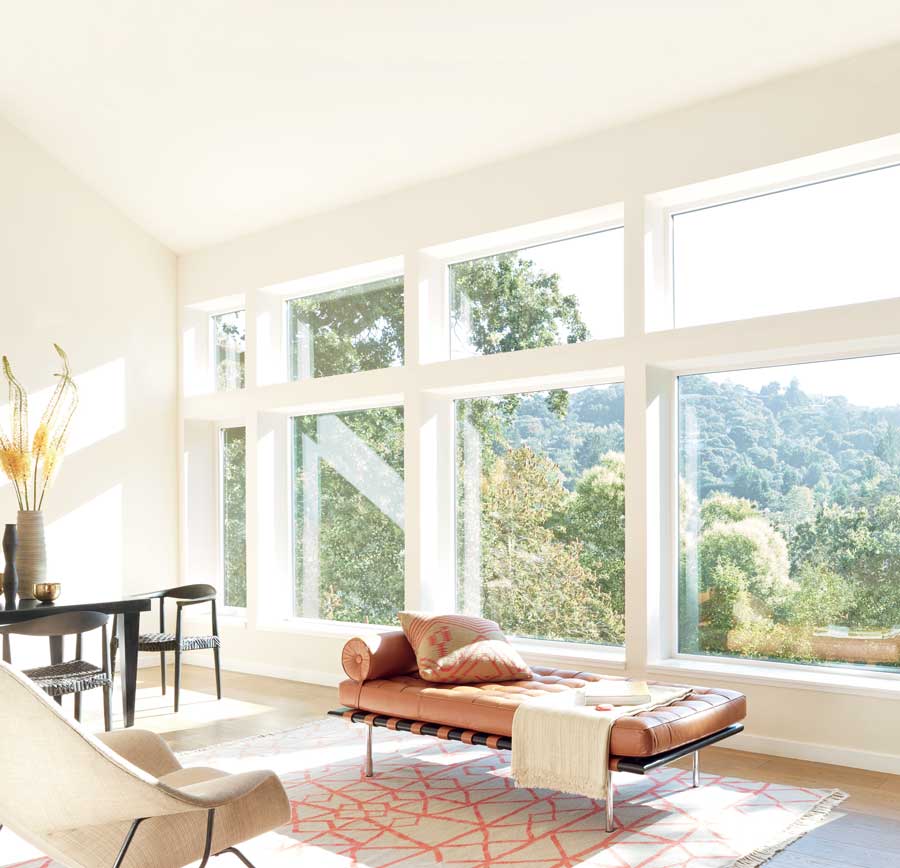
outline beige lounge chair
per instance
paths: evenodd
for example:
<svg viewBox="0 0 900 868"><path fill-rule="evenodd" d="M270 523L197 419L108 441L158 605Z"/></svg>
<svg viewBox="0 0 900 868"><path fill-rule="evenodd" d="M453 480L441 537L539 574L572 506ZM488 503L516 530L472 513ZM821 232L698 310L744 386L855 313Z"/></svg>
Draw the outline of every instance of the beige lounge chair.
<svg viewBox="0 0 900 868"><path fill-rule="evenodd" d="M154 733L131 729L92 736L71 720L41 691L6 663L0 663L0 823L60 862L74 868L179 868L200 859L205 866L211 854L232 853L247 866L251 864L234 846L287 823L291 815L290 804L280 780L272 771L255 771L232 775L210 768L183 768L164 741Z"/></svg>

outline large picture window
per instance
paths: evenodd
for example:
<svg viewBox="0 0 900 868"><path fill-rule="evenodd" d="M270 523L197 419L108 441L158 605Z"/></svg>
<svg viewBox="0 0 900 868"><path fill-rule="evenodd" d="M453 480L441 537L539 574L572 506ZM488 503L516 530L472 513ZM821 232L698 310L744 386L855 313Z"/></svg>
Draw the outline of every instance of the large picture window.
<svg viewBox="0 0 900 868"><path fill-rule="evenodd" d="M690 326L897 297L900 293L900 259L896 254L896 240L900 235L900 165L675 214L672 221L675 326Z"/></svg>
<svg viewBox="0 0 900 868"><path fill-rule="evenodd" d="M452 264L449 269L451 317L451 358L477 356L619 336L623 333L624 231L619 228Z"/></svg>
<svg viewBox="0 0 900 868"><path fill-rule="evenodd" d="M244 608L247 604L246 547L246 433L244 427L229 427L221 430L222 521L222 548L224 604L231 607Z"/></svg>
<svg viewBox="0 0 900 868"><path fill-rule="evenodd" d="M401 407L386 407L358 411L295 417L293 421L293 489L295 613L302 617L377 624L393 624L404 603L404 415Z"/></svg>
<svg viewBox="0 0 900 868"><path fill-rule="evenodd" d="M679 651L804 663L850 664L861 667L900 667L900 402L895 386L900 380L900 356L894 355L682 377L679 381L681 508L679 607Z"/></svg>
<svg viewBox="0 0 900 868"><path fill-rule="evenodd" d="M290 376L294 380L343 374L402 365L404 360L404 282L402 276L294 299L287 302Z"/></svg>
<svg viewBox="0 0 900 868"><path fill-rule="evenodd" d="M457 593L459 611L492 618L510 633L535 638L619 645L624 642L624 413L622 384L457 400Z"/></svg>

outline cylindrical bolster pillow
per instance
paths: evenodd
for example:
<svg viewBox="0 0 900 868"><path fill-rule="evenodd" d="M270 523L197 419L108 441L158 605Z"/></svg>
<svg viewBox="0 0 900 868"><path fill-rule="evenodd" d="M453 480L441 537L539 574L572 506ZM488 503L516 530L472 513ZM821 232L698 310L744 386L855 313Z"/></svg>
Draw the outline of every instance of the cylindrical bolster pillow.
<svg viewBox="0 0 900 868"><path fill-rule="evenodd" d="M414 652L402 630L397 630L366 637L354 637L345 644L342 653L342 666L349 679L359 682L405 674L417 669L417 662Z"/></svg>

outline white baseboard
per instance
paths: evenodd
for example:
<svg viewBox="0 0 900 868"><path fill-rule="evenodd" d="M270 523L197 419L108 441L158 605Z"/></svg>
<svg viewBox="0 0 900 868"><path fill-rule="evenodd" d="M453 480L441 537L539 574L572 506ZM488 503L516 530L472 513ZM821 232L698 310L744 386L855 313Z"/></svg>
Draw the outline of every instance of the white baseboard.
<svg viewBox="0 0 900 868"><path fill-rule="evenodd" d="M744 732L727 740L721 746L740 751L801 760L900 775L900 755L879 753L862 750L756 735ZM239 661L229 658L226 664L223 660L223 668L228 671L331 687L336 687L344 676L313 669L274 666L255 662ZM197 659L188 659L189 664L212 668L212 660L197 655Z"/></svg>
<svg viewBox="0 0 900 868"><path fill-rule="evenodd" d="M733 737L722 743L722 747L753 753L801 760L893 774L900 774L900 755L879 753L855 749L755 735L745 732Z"/></svg>
<svg viewBox="0 0 900 868"><path fill-rule="evenodd" d="M249 661L234 660L223 656L222 667L224 671L261 676L328 687L337 687L340 682L345 680L346 676L312 669L282 666L277 666ZM200 655L183 658L186 665L197 666L213 669L213 662L211 656L207 654L205 659Z"/></svg>

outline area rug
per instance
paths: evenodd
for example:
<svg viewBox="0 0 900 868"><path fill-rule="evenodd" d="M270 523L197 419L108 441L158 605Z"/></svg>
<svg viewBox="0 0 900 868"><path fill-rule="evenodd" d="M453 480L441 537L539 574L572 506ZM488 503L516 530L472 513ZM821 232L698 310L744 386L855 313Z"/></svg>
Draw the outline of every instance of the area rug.
<svg viewBox="0 0 900 868"><path fill-rule="evenodd" d="M384 730L375 730L375 778L363 777L364 727L330 719L285 732L230 743L181 755L184 765L211 765L231 772L270 767L281 776L294 807L290 824L241 848L258 868L377 868L425 866L569 868L598 865L607 868L754 868L822 821L845 796L837 791L810 789L703 774L701 789L690 788L690 772L666 768L646 777L616 774L616 832L605 833L603 802L546 791L515 788L509 776L509 753ZM61 868L5 831L0 832L0 863L7 868ZM225 855L210 864L230 868L238 862Z"/></svg>

